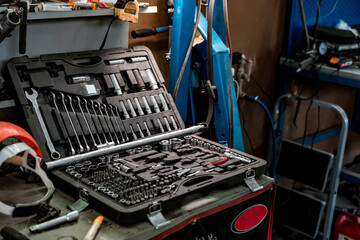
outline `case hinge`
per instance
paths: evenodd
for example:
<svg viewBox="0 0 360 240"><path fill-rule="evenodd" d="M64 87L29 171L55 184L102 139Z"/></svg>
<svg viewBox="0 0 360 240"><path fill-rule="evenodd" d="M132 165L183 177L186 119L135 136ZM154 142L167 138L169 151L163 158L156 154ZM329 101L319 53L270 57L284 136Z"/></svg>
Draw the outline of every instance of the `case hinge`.
<svg viewBox="0 0 360 240"><path fill-rule="evenodd" d="M152 205L149 206L149 212L147 215L147 216L149 220L156 229L158 229L168 224L170 224L171 221L166 219L161 212L162 208L161 203L155 202L153 202Z"/></svg>
<svg viewBox="0 0 360 240"><path fill-rule="evenodd" d="M89 193L87 189L83 188L79 190L79 199L75 202L67 206L70 210L74 211L77 210L79 212L83 211L88 205L89 207L88 197L89 199Z"/></svg>
<svg viewBox="0 0 360 240"><path fill-rule="evenodd" d="M249 169L249 170L245 172L245 175L244 180L246 184L250 189L253 192L259 191L259 190L263 189L263 186L259 185L255 178L255 170L253 169Z"/></svg>

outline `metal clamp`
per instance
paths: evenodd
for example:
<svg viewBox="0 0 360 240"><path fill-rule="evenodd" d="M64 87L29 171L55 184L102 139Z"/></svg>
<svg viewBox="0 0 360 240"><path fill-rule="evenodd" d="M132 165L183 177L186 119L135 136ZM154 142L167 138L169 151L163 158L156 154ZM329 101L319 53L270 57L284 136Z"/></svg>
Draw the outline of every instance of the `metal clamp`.
<svg viewBox="0 0 360 240"><path fill-rule="evenodd" d="M256 180L255 177L255 170L253 169L249 169L249 170L245 172L245 175L244 180L246 184L250 189L253 192L259 191L259 190L263 189L263 186L260 186Z"/></svg>
<svg viewBox="0 0 360 240"><path fill-rule="evenodd" d="M89 197L89 193L87 189L83 188L79 190L79 199L75 202L67 206L70 210L75 211L81 212L82 211L88 206L89 206L89 202L88 201Z"/></svg>
<svg viewBox="0 0 360 240"><path fill-rule="evenodd" d="M147 216L149 220L156 229L160 229L159 228L164 226L170 224L171 221L166 219L161 212L162 210L162 208L161 203L155 202L153 202L152 205L149 206L149 212L147 215Z"/></svg>

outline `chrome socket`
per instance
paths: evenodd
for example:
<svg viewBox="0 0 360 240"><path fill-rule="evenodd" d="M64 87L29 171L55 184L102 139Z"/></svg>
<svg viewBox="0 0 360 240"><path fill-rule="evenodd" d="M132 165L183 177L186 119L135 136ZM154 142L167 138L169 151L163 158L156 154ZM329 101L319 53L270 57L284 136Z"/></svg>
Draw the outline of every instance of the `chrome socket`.
<svg viewBox="0 0 360 240"><path fill-rule="evenodd" d="M170 139L170 144L171 142L172 149L174 149L178 148L182 146L182 140L178 138L174 138Z"/></svg>
<svg viewBox="0 0 360 240"><path fill-rule="evenodd" d="M169 140L162 140L159 144L161 147L162 151L171 151L172 149L172 145Z"/></svg>
<svg viewBox="0 0 360 240"><path fill-rule="evenodd" d="M185 143L186 144L190 144L190 140L192 139L192 136L188 135L184 137Z"/></svg>

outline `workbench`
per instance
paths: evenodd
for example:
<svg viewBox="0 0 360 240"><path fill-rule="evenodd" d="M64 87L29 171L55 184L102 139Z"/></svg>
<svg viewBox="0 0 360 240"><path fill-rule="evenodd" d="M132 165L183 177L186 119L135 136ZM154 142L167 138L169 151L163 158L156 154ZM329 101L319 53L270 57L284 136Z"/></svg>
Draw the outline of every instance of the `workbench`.
<svg viewBox="0 0 360 240"><path fill-rule="evenodd" d="M106 239L149 239L159 235L187 220L199 214L215 208L251 194L250 189L244 184L226 189L212 189L205 193L194 193L185 198L182 205L169 212L165 212L164 215L171 223L163 227L156 229L147 219L132 225L125 226L115 223L104 215L104 221L96 238L97 240ZM82 239L90 227L94 219L102 214L94 210L90 207L81 212L78 220L45 230L39 233L30 233L29 228L32 225L37 224L36 219L36 215L30 217L18 218L13 218L0 214L0 227L7 225L16 229L31 239ZM13 173L0 177L1 184L0 199L5 202L4 196L7 199L21 199L24 194L30 198L37 199L44 194L46 188L40 184L28 184ZM57 188L50 204L54 207L61 208L61 216L69 212L66 206L78 200L71 197ZM272 185L273 181L272 179L263 175L257 179L258 183L266 187ZM16 192L12 189L20 189Z"/></svg>

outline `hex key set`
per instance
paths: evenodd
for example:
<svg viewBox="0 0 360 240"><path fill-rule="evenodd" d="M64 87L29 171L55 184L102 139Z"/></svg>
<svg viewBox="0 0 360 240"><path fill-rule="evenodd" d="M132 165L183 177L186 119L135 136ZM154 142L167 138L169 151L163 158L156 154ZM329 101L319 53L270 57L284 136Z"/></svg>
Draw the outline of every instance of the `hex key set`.
<svg viewBox="0 0 360 240"><path fill-rule="evenodd" d="M264 173L266 164L263 160L193 135L206 127L202 125L185 128L174 103L165 87L163 78L149 49L138 46L130 49L111 49L99 51L46 55L36 58L21 57L12 59L7 63L7 74L13 85L15 93L22 108L32 134L40 147L45 162L57 187L62 188L68 193L75 197L81 196L95 208L121 223L131 223L147 217L149 206L159 203L164 211L179 205L184 195L194 191L202 190L219 185L229 186L241 183L247 171L252 171L254 175L258 176Z"/></svg>

